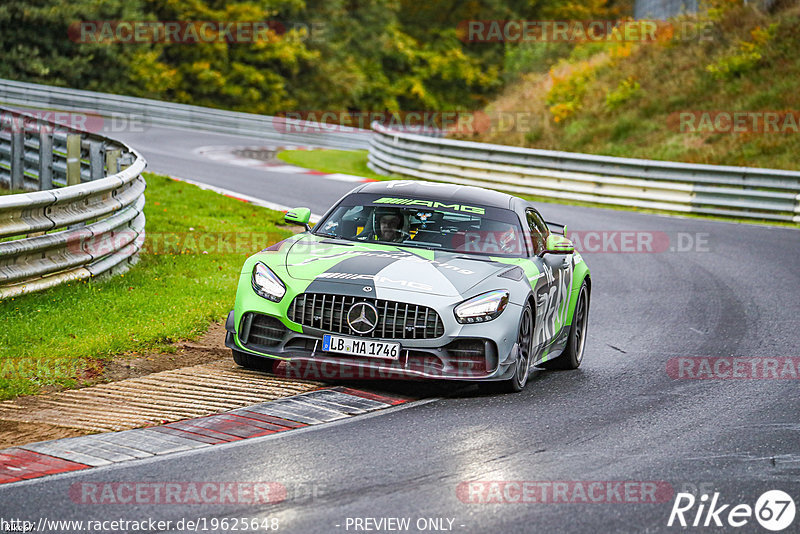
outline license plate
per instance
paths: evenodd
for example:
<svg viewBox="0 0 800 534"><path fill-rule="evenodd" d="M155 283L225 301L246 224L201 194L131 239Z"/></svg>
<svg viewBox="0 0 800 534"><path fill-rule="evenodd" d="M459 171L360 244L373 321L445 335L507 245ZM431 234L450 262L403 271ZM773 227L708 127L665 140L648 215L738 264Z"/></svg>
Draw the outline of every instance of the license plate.
<svg viewBox="0 0 800 534"><path fill-rule="evenodd" d="M365 339L351 338L326 334L323 338L322 350L328 352L333 352L361 356L397 360L400 353L400 343L395 343L376 341Z"/></svg>

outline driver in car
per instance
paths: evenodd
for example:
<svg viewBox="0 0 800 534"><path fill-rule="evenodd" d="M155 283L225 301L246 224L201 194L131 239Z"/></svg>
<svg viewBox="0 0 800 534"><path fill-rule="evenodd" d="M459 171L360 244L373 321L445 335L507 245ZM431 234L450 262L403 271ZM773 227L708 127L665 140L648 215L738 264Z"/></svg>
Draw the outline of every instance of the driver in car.
<svg viewBox="0 0 800 534"><path fill-rule="evenodd" d="M381 212L378 217L379 230L378 234L380 240L391 242L399 242L403 240L402 225L403 227L403 215L398 211Z"/></svg>

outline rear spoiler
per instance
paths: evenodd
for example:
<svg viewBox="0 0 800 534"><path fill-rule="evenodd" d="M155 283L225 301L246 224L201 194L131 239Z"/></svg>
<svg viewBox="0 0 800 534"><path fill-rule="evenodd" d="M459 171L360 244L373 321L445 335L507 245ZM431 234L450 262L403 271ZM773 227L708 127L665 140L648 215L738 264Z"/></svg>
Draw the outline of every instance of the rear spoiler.
<svg viewBox="0 0 800 534"><path fill-rule="evenodd" d="M567 228L568 226L552 222L544 221L551 233L554 233L559 235L566 236Z"/></svg>

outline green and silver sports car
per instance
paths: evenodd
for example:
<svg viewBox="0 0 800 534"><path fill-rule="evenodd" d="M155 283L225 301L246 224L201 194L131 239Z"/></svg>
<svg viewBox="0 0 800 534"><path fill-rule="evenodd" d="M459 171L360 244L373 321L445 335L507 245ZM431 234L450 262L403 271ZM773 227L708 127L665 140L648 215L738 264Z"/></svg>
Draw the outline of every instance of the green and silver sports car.
<svg viewBox="0 0 800 534"><path fill-rule="evenodd" d="M414 181L388 181L363 184L348 193L325 214L312 230L309 226L310 211L303 207L287 212L285 221L306 226L305 230L248 258L242 268L234 309L228 316L226 343L238 365L274 371L281 360L293 365L307 365L378 371L373 377L475 380L491 389L517 391L524 387L531 367L574 369L581 364L585 346L591 286L590 271L565 234L565 227L545 222L531 203L510 195L474 187Z"/></svg>

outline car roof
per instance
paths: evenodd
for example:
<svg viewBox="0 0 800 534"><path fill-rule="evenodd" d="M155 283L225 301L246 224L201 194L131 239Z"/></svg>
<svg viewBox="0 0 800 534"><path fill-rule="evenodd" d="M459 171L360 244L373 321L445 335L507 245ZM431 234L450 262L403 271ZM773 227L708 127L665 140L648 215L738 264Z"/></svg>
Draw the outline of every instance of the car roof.
<svg viewBox="0 0 800 534"><path fill-rule="evenodd" d="M390 194L402 197L409 197L446 202L454 201L491 207L510 209L514 200L521 201L517 197L496 191L477 187L438 182L429 182L405 180L389 180L368 183L352 193L385 194Z"/></svg>

